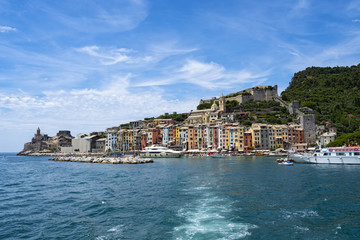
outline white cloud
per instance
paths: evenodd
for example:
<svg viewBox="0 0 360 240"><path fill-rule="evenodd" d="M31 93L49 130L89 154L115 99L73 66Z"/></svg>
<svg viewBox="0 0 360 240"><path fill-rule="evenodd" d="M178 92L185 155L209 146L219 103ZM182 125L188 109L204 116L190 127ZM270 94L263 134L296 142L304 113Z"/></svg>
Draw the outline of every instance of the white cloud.
<svg viewBox="0 0 360 240"><path fill-rule="evenodd" d="M352 20L352 22L359 23L360 21L360 19L356 19Z"/></svg>
<svg viewBox="0 0 360 240"><path fill-rule="evenodd" d="M4 33L7 32L14 31L18 31L16 30L18 29L7 26L0 26L0 32Z"/></svg>
<svg viewBox="0 0 360 240"><path fill-rule="evenodd" d="M154 44L150 45L149 50L156 56L160 56L163 58L169 56L176 55L180 55L189 53L199 50L196 48L182 48L177 46L177 41L173 41L175 40L171 41L163 42L160 44Z"/></svg>
<svg viewBox="0 0 360 240"><path fill-rule="evenodd" d="M168 76L161 78L153 79L137 84L137 86L152 86L167 85L181 83L186 83L200 86L200 87L208 89L225 88L231 88L234 84L238 84L253 83L261 81L261 82L265 81L268 74L268 71L260 74L254 74L247 70L235 71L229 71L225 69L225 67L213 62L207 63L201 62L194 60L187 60L185 64L179 69L173 70L165 74Z"/></svg>
<svg viewBox="0 0 360 240"><path fill-rule="evenodd" d="M115 126L133 120L142 119L145 117L155 117L166 112L188 112L196 106L198 99L182 100L168 100L163 97L163 92L159 91L155 92L151 90L138 90L132 93L129 89L130 85L131 75L127 75L122 77L114 77L110 83L98 89L75 89L68 91L61 90L57 91L46 91L40 96L34 96L26 93L8 94L4 94L0 93L0 132L12 130L15 134L20 135L24 138L18 140L17 147L22 146L23 142L32 140L18 132L36 129L38 125L46 133L53 135L60 129L70 129L74 135L81 132L101 131L108 127Z"/></svg>
<svg viewBox="0 0 360 240"><path fill-rule="evenodd" d="M358 44L360 40L360 33L356 33L349 34L346 39L336 44L329 46L318 45L314 43L309 43L304 46L293 46L289 44L282 46L288 49L289 53L291 53L294 57L288 61L285 66L286 66L293 71L297 71L302 70L310 66L346 66L356 64L358 64L358 56L360 53L360 45Z"/></svg>
<svg viewBox="0 0 360 240"><path fill-rule="evenodd" d="M154 58L150 56L139 57L134 55L136 54L134 50L124 48L114 49L101 48L97 46L87 46L80 48L76 49L77 51L82 52L99 59L102 65L113 65L118 63L135 64L151 62Z"/></svg>

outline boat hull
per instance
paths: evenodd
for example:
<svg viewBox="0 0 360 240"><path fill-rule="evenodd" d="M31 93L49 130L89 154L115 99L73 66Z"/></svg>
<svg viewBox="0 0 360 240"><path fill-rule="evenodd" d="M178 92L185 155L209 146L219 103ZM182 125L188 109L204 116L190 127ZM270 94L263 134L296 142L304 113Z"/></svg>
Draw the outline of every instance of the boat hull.
<svg viewBox="0 0 360 240"><path fill-rule="evenodd" d="M343 157L335 156L315 156L299 155L295 154L297 155L291 155L291 156L296 162L303 163L323 164L353 164L360 165L360 157L356 156L341 156Z"/></svg>
<svg viewBox="0 0 360 240"><path fill-rule="evenodd" d="M139 156L142 157L161 158L178 158L182 156L182 153L176 153L160 152L156 153L148 152L143 152L139 153Z"/></svg>

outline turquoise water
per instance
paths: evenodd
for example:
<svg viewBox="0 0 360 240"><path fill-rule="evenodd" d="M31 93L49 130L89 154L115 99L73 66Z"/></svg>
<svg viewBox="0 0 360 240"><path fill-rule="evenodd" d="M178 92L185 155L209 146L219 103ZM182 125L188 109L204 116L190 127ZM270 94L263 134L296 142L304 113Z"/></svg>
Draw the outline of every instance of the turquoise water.
<svg viewBox="0 0 360 240"><path fill-rule="evenodd" d="M280 166L275 163L275 158L261 157L231 157L223 159L155 159L155 163L140 165L112 165L47 161L48 157L21 157L7 154L5 159L0 156L0 239L206 239L360 239L360 166L322 165L297 164L293 166Z"/></svg>

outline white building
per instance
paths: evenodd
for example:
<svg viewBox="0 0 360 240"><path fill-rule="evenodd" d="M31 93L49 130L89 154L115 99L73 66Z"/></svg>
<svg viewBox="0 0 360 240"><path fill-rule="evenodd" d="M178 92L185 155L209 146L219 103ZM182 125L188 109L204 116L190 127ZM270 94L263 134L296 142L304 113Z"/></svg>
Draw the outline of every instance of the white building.
<svg viewBox="0 0 360 240"><path fill-rule="evenodd" d="M319 136L318 141L318 142L321 146L325 146L336 139L336 133L334 132L328 133L330 132L327 132Z"/></svg>
<svg viewBox="0 0 360 240"><path fill-rule="evenodd" d="M94 148L95 150L96 146L96 140L100 138L96 135L83 134L79 134L76 136L77 137L72 139L72 147L63 147L61 148L61 152L70 153L91 153Z"/></svg>
<svg viewBox="0 0 360 240"><path fill-rule="evenodd" d="M105 151L116 151L117 149L117 144L118 128L108 128L105 133L106 137L105 146Z"/></svg>
<svg viewBox="0 0 360 240"><path fill-rule="evenodd" d="M166 146L169 144L169 127L164 127L163 130L162 143L165 147Z"/></svg>

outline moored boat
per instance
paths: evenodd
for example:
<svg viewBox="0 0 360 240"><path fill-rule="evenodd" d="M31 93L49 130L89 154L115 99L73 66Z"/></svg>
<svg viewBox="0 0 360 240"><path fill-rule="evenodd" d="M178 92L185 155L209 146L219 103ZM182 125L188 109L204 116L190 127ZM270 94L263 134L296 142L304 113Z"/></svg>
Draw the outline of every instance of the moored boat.
<svg viewBox="0 0 360 240"><path fill-rule="evenodd" d="M294 154L290 156L297 162L309 163L320 164L360 164L360 146L354 146L352 147L333 147L320 149L316 150L313 154Z"/></svg>
<svg viewBox="0 0 360 240"><path fill-rule="evenodd" d="M183 154L184 153L180 151L176 151L162 146L158 146L152 145L154 146L145 147L145 149L140 152L139 155L140 157L144 157L163 158L177 158L182 156Z"/></svg>
<svg viewBox="0 0 360 240"><path fill-rule="evenodd" d="M288 160L284 160L280 162L277 163L280 165L288 166L292 166L293 164L294 163Z"/></svg>

